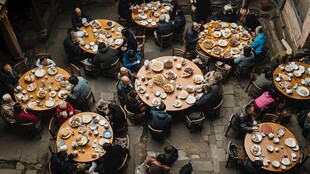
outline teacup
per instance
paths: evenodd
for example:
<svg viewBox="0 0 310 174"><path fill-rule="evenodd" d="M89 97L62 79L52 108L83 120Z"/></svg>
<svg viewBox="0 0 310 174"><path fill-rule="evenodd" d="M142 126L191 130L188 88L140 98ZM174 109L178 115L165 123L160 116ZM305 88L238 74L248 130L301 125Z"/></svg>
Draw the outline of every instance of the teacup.
<svg viewBox="0 0 310 174"><path fill-rule="evenodd" d="M269 139L273 139L274 138L274 134L272 133L271 132L268 136Z"/></svg>
<svg viewBox="0 0 310 174"><path fill-rule="evenodd" d="M72 148L74 148L78 147L78 144L77 143L73 141L71 144Z"/></svg>
<svg viewBox="0 0 310 174"><path fill-rule="evenodd" d="M72 154L74 157L78 155L78 151L76 150L75 149L72 153Z"/></svg>
<svg viewBox="0 0 310 174"><path fill-rule="evenodd" d="M59 147L61 151L67 151L68 148L67 145L64 145Z"/></svg>

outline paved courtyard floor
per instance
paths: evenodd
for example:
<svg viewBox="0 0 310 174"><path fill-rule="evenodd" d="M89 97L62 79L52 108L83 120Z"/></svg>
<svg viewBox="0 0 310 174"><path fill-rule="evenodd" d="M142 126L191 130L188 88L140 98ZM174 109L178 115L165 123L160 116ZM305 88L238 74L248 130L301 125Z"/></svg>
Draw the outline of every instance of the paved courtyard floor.
<svg viewBox="0 0 310 174"><path fill-rule="evenodd" d="M162 144L152 140L148 133L145 125L137 126L130 124L129 129L131 158L128 163L127 174L134 174L136 169L145 159L147 154L157 153L162 152L165 146L171 144L180 150L180 157L176 163L172 166L172 172L177 173L181 166L191 160L194 168L194 174L207 174L211 173L232 174L239 173L240 169L232 165L225 169L226 159L226 147L229 141L239 145L243 145L243 140L236 139L232 130L228 137L224 136L227 127L227 123L230 115L236 111L241 106L249 102L251 99L244 91L249 80L237 80L232 74L224 85L224 102L220 111L220 117L214 120L205 120L202 131L191 134L186 127L181 115L175 115L171 134ZM41 174L48 173L46 169L50 156L48 149L48 141L51 138L47 129L49 123L45 121L41 139L28 139L4 132L4 130L0 128L0 174ZM55 61L57 65L69 71L69 64L66 57L62 43L67 34L68 28L71 28L71 11L64 11L59 13L55 21L49 38L47 42L36 46L36 50L46 49ZM96 80L90 77L86 77L90 84L94 92L97 102L99 98L110 99L116 99L115 80L99 76ZM114 6L110 7L104 7L96 5L92 5L81 9L87 13L92 15L93 19L101 18L117 20L117 10ZM149 34L146 41L145 50L146 59L152 59L161 56L173 54L171 49L165 49L162 53L155 45L153 41L153 36ZM292 116L290 123L285 126L293 132L301 145L308 143L301 135L301 130L298 125L295 116ZM310 161L308 161L299 173L310 173ZM179 43L174 43L174 47L181 47ZM1 119L0 126L3 129L4 125ZM190 22L190 16L187 16L188 25Z"/></svg>

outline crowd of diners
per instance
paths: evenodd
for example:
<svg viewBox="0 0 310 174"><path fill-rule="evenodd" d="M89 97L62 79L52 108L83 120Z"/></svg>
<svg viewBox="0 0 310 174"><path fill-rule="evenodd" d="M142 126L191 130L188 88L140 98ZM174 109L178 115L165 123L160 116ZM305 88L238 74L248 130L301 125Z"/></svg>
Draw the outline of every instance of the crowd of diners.
<svg viewBox="0 0 310 174"><path fill-rule="evenodd" d="M166 106L163 102L156 106L150 107L141 100L135 89L134 83L137 77L137 73L141 66L142 56L138 54L139 47L134 27L124 28L121 32L124 38L124 44L118 49L113 49L103 42L98 44L98 52L94 54L87 53L79 47L79 39L77 33L82 25L82 19L86 18L89 23L93 18L79 8L75 8L72 17L72 30L63 43L64 48L70 62L78 65L81 60L88 59L97 71L104 73L109 70L114 61L121 60L122 66L116 73L117 85L117 92L120 105L102 99L98 102L96 111L109 120L114 132L128 125L122 108L126 106L129 111L136 114L145 113L149 124L152 128L162 131L169 135L173 123L171 113L166 111ZM267 40L263 28L255 15L249 13L249 6L242 6L237 12L229 3L213 14L210 0L191 0L191 10L192 22L185 32L186 52L198 50L199 32L203 30L202 25L211 20L209 19L237 23L252 32L253 42L248 46L244 47L243 54L236 58L229 64L218 61L217 64L228 70L239 67L244 71L250 72L253 64L262 63L265 53ZM289 61L292 57L284 53L280 53L272 56L270 66L263 67L254 83L263 90L261 95L254 98L252 102L240 107L235 114L232 125L243 137L246 133L250 133L259 128L253 122L257 120L257 113L263 109L267 112L273 112L284 99L273 84L273 71L279 64ZM63 151L53 154L51 161L55 173L101 173L110 174L115 173L123 157L128 151L122 145L107 143L102 146L107 153L92 163L74 163L74 155ZM9 63L1 65L0 79L2 100L1 105L1 114L5 121L10 124L32 122L40 126L40 118L33 112L25 107L22 103L15 101L14 94L20 75ZM209 113L223 98L223 92L222 85L226 75L219 71L209 70L207 66L208 62L195 55L189 58L204 72L203 89L203 95L196 101L194 105L185 111L187 113L196 112ZM60 102L55 111L57 122L60 126L72 116L84 110L81 106L90 90L87 80L83 77L71 76L67 81L74 86L66 101ZM166 3L170 3L173 8L168 21L165 15L159 16L158 26L154 31L155 42L157 45L159 36L171 33L180 33L186 24L184 13L176 0L162 0ZM170 167L178 158L177 148L171 146L167 146L164 153L148 158L146 167L147 173L154 174L171 173ZM131 20L130 5L146 3L151 0L120 0L118 7L119 18ZM299 124L303 129L303 135L306 137L310 131L310 115L309 108L299 112ZM246 160L244 165L247 172L261 173L262 162ZM51 57L42 56L36 62L35 66L57 66ZM182 168L179 173L190 174L192 170L190 163ZM309 64L309 58L305 57L301 60Z"/></svg>

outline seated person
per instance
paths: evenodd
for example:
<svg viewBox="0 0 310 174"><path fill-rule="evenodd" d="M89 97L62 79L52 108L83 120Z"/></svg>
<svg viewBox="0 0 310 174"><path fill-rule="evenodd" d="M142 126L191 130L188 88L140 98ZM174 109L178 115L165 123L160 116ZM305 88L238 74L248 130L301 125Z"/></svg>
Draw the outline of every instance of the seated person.
<svg viewBox="0 0 310 174"><path fill-rule="evenodd" d="M3 95L2 97L1 110L1 114L8 123L13 124L17 122L14 117L14 111L13 106L14 108L15 103L12 99L11 95L7 93L8 94Z"/></svg>
<svg viewBox="0 0 310 174"><path fill-rule="evenodd" d="M166 112L166 105L163 103L161 103L158 108L158 109L154 106L151 107L151 109L150 113L151 117L150 126L155 129L160 130L161 130L169 135L172 123L172 119L171 115Z"/></svg>
<svg viewBox="0 0 310 174"><path fill-rule="evenodd" d="M122 105L124 104L125 98L126 98L128 93L134 89L134 85L130 79L129 80L128 76L123 76L119 82L117 88L117 93L119 98L122 103L123 101Z"/></svg>
<svg viewBox="0 0 310 174"><path fill-rule="evenodd" d="M88 84L87 80L82 77L71 76L69 79L69 83L73 85L74 86L72 89L71 94L69 94L67 99L69 103L71 103L72 104L74 108L78 108L79 110L82 106L81 105L86 99L91 89L90 88Z"/></svg>
<svg viewBox="0 0 310 174"><path fill-rule="evenodd" d="M38 58L38 59L36 63L36 66L56 66L55 62L52 60L45 57L42 57Z"/></svg>
<svg viewBox="0 0 310 174"><path fill-rule="evenodd" d="M101 70L104 71L108 71L111 67L112 64L116 62L118 58L117 59L116 53L117 55L117 51L107 46L106 45L104 42L102 42L98 44L98 51L96 55L91 61L91 62L96 68Z"/></svg>
<svg viewBox="0 0 310 174"><path fill-rule="evenodd" d="M171 21L166 21L166 16L164 15L160 15L159 18L159 20L157 28L154 32L154 36L157 42L155 43L159 44L160 42L160 37L163 35L167 35L171 33L172 31L173 30Z"/></svg>
<svg viewBox="0 0 310 174"><path fill-rule="evenodd" d="M19 103L15 103L14 107L13 105L14 111L14 116L15 120L21 123L30 123L32 122L36 124L40 122L40 121L36 116L31 113L26 111L26 108Z"/></svg>
<svg viewBox="0 0 310 174"><path fill-rule="evenodd" d="M222 9L215 13L215 14L212 18L212 20L219 20L225 22L236 22L237 18L236 19L236 15L231 5L232 4L228 4L226 5L222 8Z"/></svg>
<svg viewBox="0 0 310 174"><path fill-rule="evenodd" d="M217 105L218 105L222 97L220 94L220 90L218 86L216 85L211 86L210 84L206 83L207 84L203 84L203 94L195 103L194 108L196 108L204 112L211 110Z"/></svg>
<svg viewBox="0 0 310 174"><path fill-rule="evenodd" d="M300 113L301 117L299 120L299 125L302 127L303 131L302 129L302 134L306 139L307 137L307 136L310 131L310 112L309 110L305 110Z"/></svg>
<svg viewBox="0 0 310 174"><path fill-rule="evenodd" d="M181 9L177 9L176 12L176 14L174 20L172 21L173 29L173 33L180 33L182 32L182 28L185 26L186 22L185 16L182 10ZM182 37L181 39L183 39Z"/></svg>
<svg viewBox="0 0 310 174"><path fill-rule="evenodd" d="M268 90L270 91L265 91L262 95L255 99L254 102L255 109L261 110L262 109L268 109L272 107L272 106L276 106L276 105L278 98L277 92L276 90L272 88L272 89Z"/></svg>
<svg viewBox="0 0 310 174"><path fill-rule="evenodd" d="M126 54L124 55L123 60L123 65L127 68L133 72L137 72L139 70L142 58L137 54L136 54L134 50L128 50Z"/></svg>
<svg viewBox="0 0 310 174"><path fill-rule="evenodd" d="M117 78L118 76L118 80L120 80L123 76L127 76L132 82L134 82L136 78L136 75L130 71L130 70L125 67L121 67L120 69L120 73L119 71Z"/></svg>
<svg viewBox="0 0 310 174"><path fill-rule="evenodd" d="M178 150L173 146L171 145L169 145L164 148L165 159L163 164L167 165L165 166L170 166L175 162L176 162L179 156L178 154Z"/></svg>
<svg viewBox="0 0 310 174"><path fill-rule="evenodd" d="M238 65L238 67L243 68L249 68L255 61L254 53L252 53L251 48L247 46L245 46L243 51L243 55L241 55L238 57L234 59L234 63Z"/></svg>
<svg viewBox="0 0 310 174"><path fill-rule="evenodd" d="M73 158L73 154L69 154L69 156L65 151L61 151L54 154L53 153L51 159L51 163L52 173L55 174L72 174L74 172L75 168Z"/></svg>
<svg viewBox="0 0 310 174"><path fill-rule="evenodd" d="M263 28L262 26L258 26L257 28L256 26L255 32L256 36L253 42L249 45L254 51L255 56L262 56L264 54L266 43L266 38L264 33L263 32Z"/></svg>
<svg viewBox="0 0 310 174"><path fill-rule="evenodd" d="M185 37L186 45L186 51L195 51L196 47L196 45L199 39L198 35L200 27L199 23L193 22L192 26L187 29Z"/></svg>
<svg viewBox="0 0 310 174"><path fill-rule="evenodd" d="M80 10L80 8L75 8L75 10L73 14L72 15L72 19L71 17L73 29L77 31L79 30L82 25L83 27L83 23L85 19L86 21L86 22L90 22L91 18L91 16L87 15ZM84 19L82 18L86 18Z"/></svg>
<svg viewBox="0 0 310 174"><path fill-rule="evenodd" d="M292 55L287 54L286 50L282 50L284 51L280 51L276 53L273 55L272 56L270 60L270 67L274 69L275 69L281 64L285 64L289 63L290 59Z"/></svg>
<svg viewBox="0 0 310 174"><path fill-rule="evenodd" d="M217 84L223 79L223 75L219 72L214 71L210 71L205 75L204 76L203 84L208 83L212 86L212 85L216 85Z"/></svg>
<svg viewBox="0 0 310 174"><path fill-rule="evenodd" d="M111 102L107 100L101 99L97 102L97 106L96 109L97 113L103 116L107 116L108 112L108 104L112 103Z"/></svg>
<svg viewBox="0 0 310 174"><path fill-rule="evenodd" d="M171 174L170 168L162 163L165 161L166 155L163 153L162 153L158 155L157 156L156 158L152 156L147 158L146 170L147 174Z"/></svg>
<svg viewBox="0 0 310 174"><path fill-rule="evenodd" d="M147 106L140 98L135 90L133 90L128 93L126 98L124 99L127 101L125 101L128 112L129 111L133 113L142 113L146 111L148 107Z"/></svg>
<svg viewBox="0 0 310 174"><path fill-rule="evenodd" d="M270 88L271 86L272 88L273 83L272 79L273 77L273 73L271 69L269 68L265 68L263 71L263 73L259 75L255 81L255 84L260 88L263 90L266 90Z"/></svg>
<svg viewBox="0 0 310 174"><path fill-rule="evenodd" d="M0 73L0 77L3 81L11 96L13 96L13 92L18 92L15 87L18 84L19 76L18 72L13 68L12 68L10 64L6 63L2 66L2 68Z"/></svg>
<svg viewBox="0 0 310 174"><path fill-rule="evenodd" d="M69 103L65 101L61 101L57 107L56 110L56 116L58 120L59 126L60 126L68 119L72 116L78 113Z"/></svg>
<svg viewBox="0 0 310 174"><path fill-rule="evenodd" d="M72 31L65 39L63 43L64 48L67 55L70 61L71 62L75 64L81 63L80 62L80 57L81 51L79 45L80 40L79 39L76 32Z"/></svg>
<svg viewBox="0 0 310 174"><path fill-rule="evenodd" d="M248 173L248 172L252 174L262 174L263 172L263 162L260 160L250 161L252 160L247 157L243 165L245 169L246 170L241 173Z"/></svg>
<svg viewBox="0 0 310 174"><path fill-rule="evenodd" d="M109 113L107 115L110 121L111 126L114 132L118 132L116 131L120 130L128 125L127 122L125 114L120 106L119 106L115 104L109 103L111 104L108 104Z"/></svg>
<svg viewBox="0 0 310 174"><path fill-rule="evenodd" d="M122 46L121 47L121 58L123 54L128 50L134 50L136 52L138 48L138 42L133 32L127 29L123 29L121 32L124 37L124 41Z"/></svg>
<svg viewBox="0 0 310 174"><path fill-rule="evenodd" d="M259 129L257 127L253 125L253 123L255 120L254 116L255 110L254 105L250 104L243 106L236 112L234 119L231 122L233 128L240 131L240 132L245 134L246 133L250 133L254 130L255 130Z"/></svg>
<svg viewBox="0 0 310 174"><path fill-rule="evenodd" d="M192 59L192 62L196 64L203 73L203 75L204 73L205 75L208 70L208 65L207 67L208 62L209 61L205 59L198 56L194 59Z"/></svg>

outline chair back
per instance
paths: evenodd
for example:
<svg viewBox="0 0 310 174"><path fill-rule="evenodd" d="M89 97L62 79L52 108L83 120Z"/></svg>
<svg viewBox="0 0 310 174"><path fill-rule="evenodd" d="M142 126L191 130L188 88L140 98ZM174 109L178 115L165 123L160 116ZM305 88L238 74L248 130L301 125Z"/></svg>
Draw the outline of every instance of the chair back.
<svg viewBox="0 0 310 174"><path fill-rule="evenodd" d="M230 141L229 141L227 146L226 153L226 160L227 160L231 157L230 154L232 142Z"/></svg>
<svg viewBox="0 0 310 174"><path fill-rule="evenodd" d="M37 136L41 139L40 131L41 127L41 122L37 123L37 124L33 122L28 122L30 123L21 123L19 124L20 134L26 136Z"/></svg>
<svg viewBox="0 0 310 174"><path fill-rule="evenodd" d="M26 65L24 61L22 61L18 62L18 63L14 65L14 69L20 74L18 75L21 75L27 72L28 70Z"/></svg>
<svg viewBox="0 0 310 174"><path fill-rule="evenodd" d="M279 120L279 116L275 115L276 114L266 113L263 118L262 121L263 122L270 122L277 123Z"/></svg>
<svg viewBox="0 0 310 174"><path fill-rule="evenodd" d="M249 95L254 98L256 98L263 94L264 90L259 87L255 84L255 81L251 81L251 83L252 83L250 88Z"/></svg>
<svg viewBox="0 0 310 174"><path fill-rule="evenodd" d="M131 112L127 109L127 105L124 105L124 109L126 112L128 117L130 118L134 116L136 114Z"/></svg>
<svg viewBox="0 0 310 174"><path fill-rule="evenodd" d="M227 77L229 73L229 70L225 69L225 68L220 66L216 64L215 65L215 71L220 72L222 74L223 78L224 81Z"/></svg>
<svg viewBox="0 0 310 174"><path fill-rule="evenodd" d="M208 64L210 61L210 57L206 55L206 54L201 51L196 49L197 54L200 58L205 59Z"/></svg>
<svg viewBox="0 0 310 174"><path fill-rule="evenodd" d="M57 150L56 145L56 139L50 139L48 145L49 150L51 154L56 154L57 152L56 148Z"/></svg>
<svg viewBox="0 0 310 174"><path fill-rule="evenodd" d="M149 124L148 127L151 132L159 134L163 132L162 130L159 130L152 128Z"/></svg>
<svg viewBox="0 0 310 174"><path fill-rule="evenodd" d="M56 121L55 117L52 117L50 120L48 128L50 135L54 138L58 137L57 136L57 133L59 129L59 126L57 120Z"/></svg>
<svg viewBox="0 0 310 174"><path fill-rule="evenodd" d="M193 125L202 123L205 118L204 116L198 119L192 120L194 119L190 119L188 115L185 115L186 120L189 124L190 122L190 125Z"/></svg>
<svg viewBox="0 0 310 174"><path fill-rule="evenodd" d="M127 153L123 159L123 161L121 165L117 170L118 172L122 172L123 174L123 171L127 165L128 158L129 156Z"/></svg>
<svg viewBox="0 0 310 174"><path fill-rule="evenodd" d="M228 122L228 128L230 126L232 121L236 115L234 114L232 114L229 119Z"/></svg>
<svg viewBox="0 0 310 174"><path fill-rule="evenodd" d="M172 46L172 40L173 32L169 33L171 34L163 35L161 35L160 38L160 51L162 51L163 47L170 46Z"/></svg>
<svg viewBox="0 0 310 174"><path fill-rule="evenodd" d="M81 73L80 69L75 65L74 64L70 64L71 74L72 75L77 77L82 76Z"/></svg>
<svg viewBox="0 0 310 174"><path fill-rule="evenodd" d="M52 170L52 166L51 161L49 161L48 166L48 168L49 174L53 174Z"/></svg>
<svg viewBox="0 0 310 174"><path fill-rule="evenodd" d="M85 72L88 71L92 71L94 67L94 65L83 62L85 61L80 61L83 66L83 68Z"/></svg>
<svg viewBox="0 0 310 174"><path fill-rule="evenodd" d="M223 104L223 100L222 98L218 105L213 108L212 110L213 114L217 117L219 116L219 112L222 104Z"/></svg>
<svg viewBox="0 0 310 174"><path fill-rule="evenodd" d="M113 72L113 73L118 72L121 66L121 64L119 58L112 64L111 63L111 68Z"/></svg>
<svg viewBox="0 0 310 174"><path fill-rule="evenodd" d="M47 59L52 59L50 55L46 52L41 52L43 53L39 53L34 56L36 60L42 57L49 58Z"/></svg>
<svg viewBox="0 0 310 174"><path fill-rule="evenodd" d="M310 155L310 144L307 144L301 148L301 152L299 164L299 166L300 168L309 157Z"/></svg>
<svg viewBox="0 0 310 174"><path fill-rule="evenodd" d="M185 53L185 51L181 49L177 48L173 48L172 51L173 56L184 57Z"/></svg>

